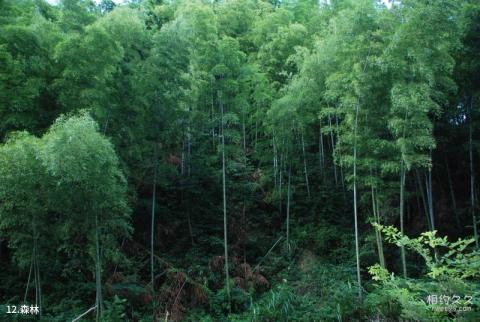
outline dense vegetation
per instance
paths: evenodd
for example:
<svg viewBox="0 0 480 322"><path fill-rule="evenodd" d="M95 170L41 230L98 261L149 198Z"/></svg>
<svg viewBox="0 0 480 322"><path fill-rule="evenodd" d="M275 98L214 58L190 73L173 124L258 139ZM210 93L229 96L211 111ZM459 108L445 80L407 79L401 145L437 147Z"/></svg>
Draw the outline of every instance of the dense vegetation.
<svg viewBox="0 0 480 322"><path fill-rule="evenodd" d="M54 6L43 0L0 0L0 321L70 321L84 313L82 320L120 321L480 321L479 185L480 135L480 3L475 0L401 0L387 6L374 0L266 0L184 1L140 0L118 5L111 1L61 0ZM39 316L7 314L7 305L39 305ZM447 309L432 299L460 297L452 309Z"/></svg>

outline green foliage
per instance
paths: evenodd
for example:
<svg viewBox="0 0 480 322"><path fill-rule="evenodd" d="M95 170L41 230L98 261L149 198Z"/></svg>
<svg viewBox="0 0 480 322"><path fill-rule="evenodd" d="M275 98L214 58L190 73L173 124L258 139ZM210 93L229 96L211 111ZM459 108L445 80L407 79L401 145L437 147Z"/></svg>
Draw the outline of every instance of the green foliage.
<svg viewBox="0 0 480 322"><path fill-rule="evenodd" d="M480 253L476 250L472 250L471 247L474 241L473 239L459 239L455 242L449 242L446 236L442 238L436 236L437 231L430 231L422 233L419 237L412 239L400 233L395 227L391 226L386 227L378 224L373 225L384 234L387 241L414 251L420 255L425 261L428 271L427 275L432 278L451 278L466 279L478 277L480 273Z"/></svg>
<svg viewBox="0 0 480 322"><path fill-rule="evenodd" d="M120 299L116 294L113 298L113 300L105 303L105 310L102 319L102 321L106 322L127 321L128 321L125 311L125 304L126 300L124 299Z"/></svg>
<svg viewBox="0 0 480 322"><path fill-rule="evenodd" d="M61 0L56 4L43 0L0 0L0 267L0 303L40 303L44 321L68 321L96 303L104 321L182 321L249 321L478 320L480 257L470 236L478 222L478 164L480 6L472 0L401 0L387 6L376 0L284 0L174 1L152 0L119 1ZM472 312L441 312L426 301L429 294L473 295ZM399 278L393 273L404 262L410 278ZM437 237L437 231L422 232L435 221L435 229L447 237ZM225 250L228 256L230 281L225 276ZM395 248L382 241L401 246L401 264ZM354 274L357 257L362 286ZM355 186L355 219L352 215L353 182ZM150 264L155 274L151 285ZM372 232L369 222L378 223Z"/></svg>
<svg viewBox="0 0 480 322"><path fill-rule="evenodd" d="M108 263L118 263L125 260L118 250L117 237L128 237L131 230L129 219L129 209L126 203L126 187L124 178L118 167L118 161L111 143L98 132L96 123L86 113L76 117L58 119L46 134L40 140L25 133L13 134L7 143L1 147L2 180L0 182L0 197L3 201L0 211L0 229L8 237L20 268L25 271L34 266L36 296L35 301L39 298L40 276L45 270L66 276L79 273L78 269L72 271L69 265L89 264L84 255L88 254L95 259L95 229L101 229L102 258ZM63 267L56 266L56 261L63 257L69 258L70 262ZM51 281L51 277L45 273L44 283ZM85 244L84 237L90 242ZM80 242L84 247L78 248Z"/></svg>
<svg viewBox="0 0 480 322"><path fill-rule="evenodd" d="M442 238L436 236L436 231L424 232L419 237L412 239L399 233L395 227L375 224L373 225L385 235L387 241L414 251L424 259L428 270L425 278L414 280L398 278L377 264L369 267L369 272L375 282L374 291L368 295L365 303L366 309L374 315L379 315L390 318L400 315L402 318L415 321L436 320L449 320L448 312L438 310L436 305L448 306L448 303L428 303L429 296L446 296L450 297L457 296L462 299L466 296L476 296L478 285L474 278L479 274L478 266L480 262L478 251L472 250L469 246L474 240L460 240L453 242L449 242L446 237ZM478 312L476 313L476 303L465 312L460 309L456 314L456 319L461 321L478 318ZM463 304L462 300L456 304L455 310Z"/></svg>
<svg viewBox="0 0 480 322"><path fill-rule="evenodd" d="M231 285L230 292L231 313L243 312L250 306L251 302L251 298L249 294L244 290L238 287ZM210 309L214 316L220 317L228 314L229 308L227 304L228 303L227 298L226 288L222 288L215 293L211 298Z"/></svg>
<svg viewBox="0 0 480 322"><path fill-rule="evenodd" d="M0 211L0 228L4 236L8 236L11 248L15 250L15 259L21 269L28 269L31 259L32 246L35 240L40 241L41 256L47 256L47 249L52 247L45 238L53 227L53 223L48 212L51 206L52 190L54 182L46 173L45 166L38 161L39 153L41 148L39 140L25 132L21 132L10 136L9 140L0 149L0 197L2 201Z"/></svg>
<svg viewBox="0 0 480 322"><path fill-rule="evenodd" d="M272 290L263 297L259 304L255 305L252 309L253 311L253 319L261 321L286 321L291 320L291 317L295 316L295 312L296 298L291 287L288 284L285 280L284 283L279 284L276 288Z"/></svg>

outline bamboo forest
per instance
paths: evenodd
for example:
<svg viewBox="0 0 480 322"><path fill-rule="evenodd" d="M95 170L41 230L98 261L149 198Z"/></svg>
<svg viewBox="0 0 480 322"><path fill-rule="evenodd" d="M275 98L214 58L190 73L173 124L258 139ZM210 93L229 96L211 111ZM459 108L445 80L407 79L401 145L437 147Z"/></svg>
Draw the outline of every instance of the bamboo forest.
<svg viewBox="0 0 480 322"><path fill-rule="evenodd" d="M480 0L0 0L0 321L174 322L281 321L480 321Z"/></svg>

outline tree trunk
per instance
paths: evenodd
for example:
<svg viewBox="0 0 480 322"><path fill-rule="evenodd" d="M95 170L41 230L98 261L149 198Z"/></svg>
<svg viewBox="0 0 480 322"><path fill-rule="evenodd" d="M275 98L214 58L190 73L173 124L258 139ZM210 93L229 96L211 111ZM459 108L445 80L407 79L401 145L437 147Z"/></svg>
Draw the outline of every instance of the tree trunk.
<svg viewBox="0 0 480 322"><path fill-rule="evenodd" d="M400 230L402 234L403 236L404 234L404 198L405 176L405 167L402 160L400 178ZM405 254L405 250L404 246L400 246L401 254L402 269L403 277L406 278L407 276L406 259Z"/></svg>
<svg viewBox="0 0 480 322"><path fill-rule="evenodd" d="M96 304L97 308L96 321L100 321L102 316L103 302L102 296L101 275L101 269L100 252L99 229L98 218L98 214L95 214L95 237L96 255L95 268L96 286Z"/></svg>
<svg viewBox="0 0 480 322"><path fill-rule="evenodd" d="M432 177L432 170L431 166L428 170L428 175L426 179L426 184L428 203L428 207L431 225L432 231L436 230L435 229L434 213L433 204L433 198ZM435 261L438 262L438 258L439 254L437 248L434 248L434 253Z"/></svg>
<svg viewBox="0 0 480 322"><path fill-rule="evenodd" d="M42 301L41 283L40 278L40 271L38 263L38 235L36 222L34 219L33 228L33 267L35 283L35 302L37 307L38 305L41 315Z"/></svg>
<svg viewBox="0 0 480 322"><path fill-rule="evenodd" d="M423 206L425 215L426 215L427 220L427 224L429 231L433 230L432 225L430 219L428 204L425 195L428 194L424 192L422 183L418 169L415 170L417 185L418 189L421 196Z"/></svg>
<svg viewBox="0 0 480 322"><path fill-rule="evenodd" d="M189 124L187 130L187 177L190 178L191 172L191 159L192 161L191 152L191 143L192 139L190 123L190 118L189 120ZM190 211L190 207L187 207L186 214L187 212L187 220L189 233L192 246L194 245L193 231L191 221ZM191 108L189 108L189 112L191 113Z"/></svg>
<svg viewBox="0 0 480 322"><path fill-rule="evenodd" d="M287 198L287 209L286 228L287 250L288 252L290 252L290 241L289 237L290 227L290 209L291 189L291 161L289 162L288 179Z"/></svg>
<svg viewBox="0 0 480 322"><path fill-rule="evenodd" d="M470 208L472 219L473 230L476 248L479 249L479 244L477 227L477 223L475 211L475 199L474 178L475 174L474 173L473 162L472 125L472 115L473 111L472 109L473 101L473 97L471 97L469 112L469 155L470 177Z"/></svg>
<svg viewBox="0 0 480 322"><path fill-rule="evenodd" d="M191 131L190 124L187 129L187 176L189 177L191 173L191 140L192 142L191 135Z"/></svg>
<svg viewBox="0 0 480 322"><path fill-rule="evenodd" d="M346 200L345 183L344 177L343 168L342 162L340 162L340 179L342 187L343 195L344 195L344 199ZM338 117L336 116L335 115L336 132L337 138L337 142L338 140L339 126Z"/></svg>
<svg viewBox="0 0 480 322"><path fill-rule="evenodd" d="M332 124L330 116L328 116L328 120L330 128L331 149L332 153L332 162L334 174L335 185L338 185L338 181L337 172L335 161L334 152L335 151L334 138L332 130Z"/></svg>
<svg viewBox="0 0 480 322"><path fill-rule="evenodd" d="M358 219L357 206L357 183L356 177L357 171L356 165L357 155L357 148L356 144L357 140L358 118L359 110L359 103L357 98L357 103L355 113L354 139L353 152L353 190L354 212L354 219L355 241L356 263L357 274L358 290L358 295L361 300L362 296L362 292L361 281L360 268L359 245Z"/></svg>
<svg viewBox="0 0 480 322"><path fill-rule="evenodd" d="M225 152L225 146L224 123L224 109L221 92L219 92L219 99L221 114L221 132L222 142L221 140L222 148L222 175L223 197L223 212L224 246L225 267L226 283L226 287L228 302L228 308L230 313L231 307L230 293L229 278L228 253L227 234L227 215L226 192L226 175Z"/></svg>
<svg viewBox="0 0 480 322"><path fill-rule="evenodd" d="M282 188L283 178L283 171L282 173L284 159L283 154L282 152L280 155L279 180L279 213L281 217L283 212L282 206L282 202L283 192Z"/></svg>
<svg viewBox="0 0 480 322"><path fill-rule="evenodd" d="M246 191L244 191L243 196L242 222L243 230L243 249L244 271L244 276L245 278L247 274L246 269L246 248L247 236L246 213ZM244 112L243 119L243 142L244 164L244 176L246 179L247 175L247 156L246 141L245 120L245 114ZM255 130L256 132L256 127Z"/></svg>
<svg viewBox="0 0 480 322"><path fill-rule="evenodd" d="M27 283L25 291L23 303L25 304L26 302L27 297L30 283L32 270L34 261L34 251L32 247L31 263L29 271L28 280L27 278Z"/></svg>
<svg viewBox="0 0 480 322"><path fill-rule="evenodd" d="M383 243L382 236L380 232L378 232L379 237L380 253L381 257L380 260L382 264L383 262L383 267L386 267L386 265L383 248ZM377 219L380 224L381 224L380 206L380 202L378 198L378 193L375 193L376 199L376 209Z"/></svg>
<svg viewBox="0 0 480 322"><path fill-rule="evenodd" d="M460 223L458 211L456 201L451 175L449 166L448 161L446 155L445 156L445 162L449 187L449 190L452 201L453 212L454 212L457 229L460 229Z"/></svg>
<svg viewBox="0 0 480 322"><path fill-rule="evenodd" d="M152 195L151 218L151 224L150 247L150 280L152 295L153 312L153 316L155 316L155 305L156 307L155 299L154 274L155 276L154 269L154 247L155 225L155 219L156 197L157 171L157 148L155 144L154 149L154 166L153 189Z"/></svg>
<svg viewBox="0 0 480 322"><path fill-rule="evenodd" d="M277 182L278 164L278 159L276 146L275 141L275 137L274 132L272 137L273 155L273 167L274 185L274 191L278 190L277 189Z"/></svg>
<svg viewBox="0 0 480 322"><path fill-rule="evenodd" d="M434 211L433 206L433 202L432 181L432 171L430 167L428 170L428 174L426 178L426 188L427 196L428 212L430 220L431 226L431 230L435 230Z"/></svg>
<svg viewBox="0 0 480 322"><path fill-rule="evenodd" d="M214 100L213 95L214 97L213 85L213 81L211 81L211 91L210 95L211 99L211 109L210 118L211 120L214 120ZM211 132L212 136L212 145L214 152L216 147L215 142L215 122L213 121L212 124Z"/></svg>
<svg viewBox="0 0 480 322"><path fill-rule="evenodd" d="M383 246L381 237L381 233L376 228L375 230L375 234L379 259L380 264L382 268L385 268L385 263L383 251ZM380 217L377 206L378 202L373 186L371 187L372 203L372 207L374 219L376 223L381 224L380 219Z"/></svg>
<svg viewBox="0 0 480 322"><path fill-rule="evenodd" d="M321 128L321 122L319 122L319 158L320 172L323 178L324 174L324 166L325 162L324 157L324 147L323 136Z"/></svg>
<svg viewBox="0 0 480 322"><path fill-rule="evenodd" d="M307 166L306 156L304 139L303 132L301 134L302 151L303 155L304 171L306 185L308 198L310 199L311 198L310 191L308 175Z"/></svg>

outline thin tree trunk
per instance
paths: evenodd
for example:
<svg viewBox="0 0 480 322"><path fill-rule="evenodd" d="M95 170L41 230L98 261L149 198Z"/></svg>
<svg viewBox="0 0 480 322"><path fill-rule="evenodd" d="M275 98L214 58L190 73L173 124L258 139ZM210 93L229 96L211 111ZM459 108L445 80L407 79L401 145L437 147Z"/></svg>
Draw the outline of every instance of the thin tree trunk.
<svg viewBox="0 0 480 322"><path fill-rule="evenodd" d="M246 122L245 117L246 119L245 112L246 111L243 111L242 120L242 126L243 144L243 149L246 156L246 124L245 124Z"/></svg>
<svg viewBox="0 0 480 322"><path fill-rule="evenodd" d="M279 178L279 212L281 217L283 212L282 205L283 192L282 188L283 178L283 174L282 169L283 171L283 166L284 160L283 153L281 153L280 156Z"/></svg>
<svg viewBox="0 0 480 322"><path fill-rule="evenodd" d="M244 198L243 205L242 214L243 228L244 232L243 251L244 271L244 277L245 279L247 274L246 257L246 249L247 235L247 231L246 210L246 202Z"/></svg>
<svg viewBox="0 0 480 322"><path fill-rule="evenodd" d="M222 170L223 192L223 205L224 243L225 270L226 280L226 287L228 302L228 308L230 313L231 307L230 293L229 278L228 253L227 234L227 215L226 192L226 175L225 152L225 146L224 123L224 110L221 92L219 92L219 96L221 115L221 121L222 143Z"/></svg>
<svg viewBox="0 0 480 322"><path fill-rule="evenodd" d="M34 247L34 256L33 267L34 273L35 291L35 305L38 306L39 304L39 294L38 289L39 291L38 283L37 270L36 251L35 245Z"/></svg>
<svg viewBox="0 0 480 322"><path fill-rule="evenodd" d="M433 204L433 195L432 174L432 170L431 166L428 170L428 174L426 178L426 184L428 203L428 207L431 225L432 231L436 230L435 229L434 213ZM435 261L438 262L438 256L439 256L437 248L434 248L434 253Z"/></svg>
<svg viewBox="0 0 480 322"><path fill-rule="evenodd" d="M362 296L361 277L360 272L359 238L358 225L357 200L357 182L356 178L357 172L356 164L357 156L357 145L356 147L357 139L358 120L359 108L359 102L357 98L355 114L354 141L353 150L353 190L354 212L354 219L355 241L356 263L357 274L358 290L358 295L361 300Z"/></svg>
<svg viewBox="0 0 480 322"><path fill-rule="evenodd" d="M191 144L192 146L191 140L192 142L191 135L191 129L189 124L187 131L188 131L187 134L187 176L189 177L191 173Z"/></svg>
<svg viewBox="0 0 480 322"><path fill-rule="evenodd" d="M321 128L321 120L319 123L319 156L320 172L323 178L324 174L324 166L325 162L324 157L324 147L323 136Z"/></svg>
<svg viewBox="0 0 480 322"><path fill-rule="evenodd" d="M346 199L345 184L343 169L343 166L341 161L339 165L340 167L340 179L342 187L343 195L344 195L344 199ZM335 116L336 129L337 141L338 142L339 125L338 118L339 117Z"/></svg>
<svg viewBox="0 0 480 322"><path fill-rule="evenodd" d="M455 220L457 228L460 228L460 222L458 212L455 195L454 192L453 184L452 180L449 166L448 161L446 156L445 155L445 160L447 175L449 187L450 194L452 201L453 211L455 216Z"/></svg>
<svg viewBox="0 0 480 322"><path fill-rule="evenodd" d="M330 116L328 116L328 120L330 128L331 149L332 153L332 160L334 175L335 185L338 185L338 179L337 172L334 155L335 147L334 142L334 138L332 130L332 124Z"/></svg>
<svg viewBox="0 0 480 322"><path fill-rule="evenodd" d="M187 177L190 178L191 172L191 162L192 158L191 153L191 148L192 142L191 144L192 139L190 123L190 118L189 120L189 124L187 130ZM191 221L190 211L190 207L187 207L187 220L190 238L192 246L194 245L193 231ZM191 112L191 108L189 108L189 112Z"/></svg>
<svg viewBox="0 0 480 322"><path fill-rule="evenodd" d="M431 230L435 230L434 211L433 206L433 202L432 181L432 172L431 168L429 168L427 177L426 178L426 190L427 194L428 212L430 220L431 226Z"/></svg>
<svg viewBox="0 0 480 322"><path fill-rule="evenodd" d="M38 280L37 284L38 290L38 299L39 315L42 316L42 291L40 275L40 270L38 262L38 238L36 238L35 243L35 267L34 267L36 270L36 279Z"/></svg>
<svg viewBox="0 0 480 322"><path fill-rule="evenodd" d="M36 306L41 307L40 305L41 301L40 282L39 277L38 260L37 239L37 227L35 219L33 221L33 267L35 286L35 302Z"/></svg>
<svg viewBox="0 0 480 322"><path fill-rule="evenodd" d="M286 225L286 229L287 249L289 253L290 251L290 242L289 238L290 226L290 209L291 189L291 161L289 162L288 179L287 198L287 212Z"/></svg>
<svg viewBox="0 0 480 322"><path fill-rule="evenodd" d="M383 263L383 266L385 269L386 265L383 248L383 243L382 236L380 232L378 232L379 238L379 242L381 258L380 259L381 263ZM380 210L380 202L378 198L378 193L375 193L376 203L376 208L377 220L380 224L382 223L381 219Z"/></svg>
<svg viewBox="0 0 480 322"><path fill-rule="evenodd" d="M72 320L71 322L75 322L80 321L80 319L92 311L96 309L96 306L90 308L89 309L77 317Z"/></svg>
<svg viewBox="0 0 480 322"><path fill-rule="evenodd" d="M427 224L428 228L430 231L433 230L431 222L429 213L428 204L425 195L428 194L424 192L422 183L418 169L415 170L417 185L418 189L420 193L424 210L427 220Z"/></svg>
<svg viewBox="0 0 480 322"><path fill-rule="evenodd" d="M151 223L150 246L150 281L152 294L153 316L155 316L156 303L155 302L155 289L154 285L155 281L154 274L155 276L154 265L154 245L155 239L154 241L155 231L155 219L156 199L156 195L157 173L157 148L155 144L154 151L154 167L153 188L152 195L151 218Z"/></svg>
<svg viewBox="0 0 480 322"><path fill-rule="evenodd" d="M258 147L257 146L258 134L258 121L259 120L255 119L255 137L254 148Z"/></svg>
<svg viewBox="0 0 480 322"><path fill-rule="evenodd" d="M185 165L186 161L185 152L185 140L182 140L182 144L181 161L180 168L181 172L181 176L183 177L185 173Z"/></svg>
<svg viewBox="0 0 480 322"><path fill-rule="evenodd" d="M404 198L405 176L405 167L402 160L400 178L400 229L403 236L404 234ZM405 254L405 250L404 246L400 246L401 254L402 269L403 277L406 278L407 276L406 259Z"/></svg>
<svg viewBox="0 0 480 322"><path fill-rule="evenodd" d="M243 202L242 216L243 236L243 250L244 270L244 277L246 278L246 252L247 230L248 232L246 225L246 193L244 190L243 197L244 195ZM246 141L245 120L245 114L244 112L243 119L243 142L244 164L244 175L246 178L247 174L247 158Z"/></svg>
<svg viewBox="0 0 480 322"><path fill-rule="evenodd" d="M35 302L37 307L38 305L41 315L42 299L41 286L40 275L40 271L38 263L38 235L37 231L36 222L34 222L33 225L33 267L35 283Z"/></svg>
<svg viewBox="0 0 480 322"><path fill-rule="evenodd" d="M95 235L96 257L96 261L95 265L96 269L96 299L97 313L96 318L97 322L100 321L102 314L102 305L103 305L101 281L101 271L100 252L99 229L98 218L98 214L95 214Z"/></svg>
<svg viewBox="0 0 480 322"><path fill-rule="evenodd" d="M472 109L473 101L473 97L471 97L469 112L469 155L470 177L470 204L473 228L475 243L476 248L479 249L479 244L477 227L477 223L475 211L475 200L474 177L475 175L473 165L473 151L472 128L472 115L473 111Z"/></svg>
<svg viewBox="0 0 480 322"><path fill-rule="evenodd" d="M306 185L308 198L310 199L311 198L310 191L308 175L307 166L306 156L304 139L303 132L301 134L302 151L303 155L304 171Z"/></svg>
<svg viewBox="0 0 480 322"><path fill-rule="evenodd" d="M278 159L276 146L275 141L275 137L274 132L272 137L273 153L273 166L274 184L274 191L278 190L277 189L277 181L278 163Z"/></svg>
<svg viewBox="0 0 480 322"><path fill-rule="evenodd" d="M32 248L32 250L31 263L29 271L28 280L27 278L27 283L25 291L23 303L26 303L26 301L28 293L31 277L32 270L34 259L34 252Z"/></svg>
<svg viewBox="0 0 480 322"><path fill-rule="evenodd" d="M382 268L385 268L385 264L383 251L383 247L381 237L381 233L377 230L379 229L375 229L375 234L379 259L380 264ZM371 187L372 203L372 207L374 219L378 224L381 224L380 219L379 212L378 214L376 195L373 186Z"/></svg>
<svg viewBox="0 0 480 322"><path fill-rule="evenodd" d="M213 81L211 81L211 96L210 94L211 100L211 115L210 119L213 120L214 120L214 100L213 95L214 97L213 86ZM212 142L213 150L215 150L215 122L212 122L212 127L211 131L212 135Z"/></svg>

